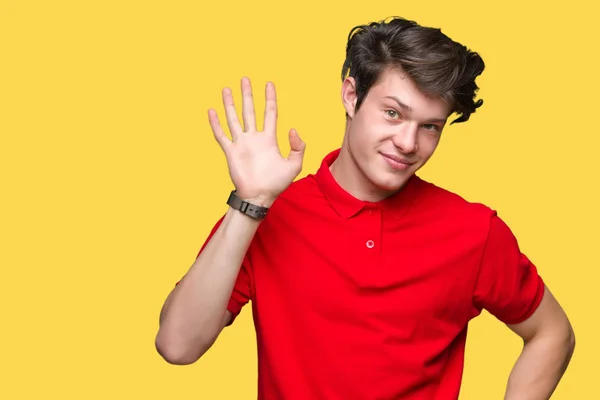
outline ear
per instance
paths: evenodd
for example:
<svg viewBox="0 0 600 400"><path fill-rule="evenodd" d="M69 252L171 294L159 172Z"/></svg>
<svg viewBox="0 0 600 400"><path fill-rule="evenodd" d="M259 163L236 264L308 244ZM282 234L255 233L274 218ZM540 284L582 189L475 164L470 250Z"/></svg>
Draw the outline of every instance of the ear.
<svg viewBox="0 0 600 400"><path fill-rule="evenodd" d="M348 77L343 81L341 95L342 93L342 101L347 114L351 118L353 118L357 101L356 84L354 77Z"/></svg>

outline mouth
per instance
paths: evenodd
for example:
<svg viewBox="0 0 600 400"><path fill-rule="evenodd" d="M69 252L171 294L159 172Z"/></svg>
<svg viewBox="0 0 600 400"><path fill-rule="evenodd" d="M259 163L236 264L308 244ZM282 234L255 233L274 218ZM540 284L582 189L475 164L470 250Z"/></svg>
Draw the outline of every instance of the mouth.
<svg viewBox="0 0 600 400"><path fill-rule="evenodd" d="M383 157L386 162L394 169L397 170L406 170L410 168L414 163L397 156L389 154L381 153L380 153Z"/></svg>

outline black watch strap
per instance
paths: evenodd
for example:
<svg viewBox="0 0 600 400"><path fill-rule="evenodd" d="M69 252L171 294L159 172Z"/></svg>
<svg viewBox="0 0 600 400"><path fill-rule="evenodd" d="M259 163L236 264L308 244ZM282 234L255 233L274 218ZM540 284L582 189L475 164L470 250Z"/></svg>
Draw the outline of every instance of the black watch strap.
<svg viewBox="0 0 600 400"><path fill-rule="evenodd" d="M260 220L264 219L269 208L256 205L245 201L236 195L235 190L233 190L230 195L226 203L233 208L255 219Z"/></svg>

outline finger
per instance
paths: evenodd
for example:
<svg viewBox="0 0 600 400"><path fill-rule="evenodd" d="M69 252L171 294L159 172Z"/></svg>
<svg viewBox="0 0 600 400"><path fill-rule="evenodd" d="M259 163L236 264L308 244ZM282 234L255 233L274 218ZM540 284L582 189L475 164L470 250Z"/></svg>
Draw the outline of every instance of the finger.
<svg viewBox="0 0 600 400"><path fill-rule="evenodd" d="M269 132L275 134L276 132L277 112L278 114L277 106L275 86L272 82L268 82L266 86L266 102L264 124L264 131Z"/></svg>
<svg viewBox="0 0 600 400"><path fill-rule="evenodd" d="M231 144L231 140L227 137L221 126L217 113L214 109L209 109L208 114L210 124L215 138L223 150L226 151L228 145Z"/></svg>
<svg viewBox="0 0 600 400"><path fill-rule="evenodd" d="M302 166L306 145L304 141L299 137L298 133L295 129L291 129L289 133L290 151L288 159L291 162L300 170Z"/></svg>
<svg viewBox="0 0 600 400"><path fill-rule="evenodd" d="M246 132L256 129L255 113L251 83L248 77L242 78L241 87L242 91L243 107L242 113L244 125L244 129Z"/></svg>
<svg viewBox="0 0 600 400"><path fill-rule="evenodd" d="M222 94L223 98L223 102L226 114L227 123L231 133L234 142L237 138L243 131L237 115L234 103L232 93L230 88L224 88Z"/></svg>

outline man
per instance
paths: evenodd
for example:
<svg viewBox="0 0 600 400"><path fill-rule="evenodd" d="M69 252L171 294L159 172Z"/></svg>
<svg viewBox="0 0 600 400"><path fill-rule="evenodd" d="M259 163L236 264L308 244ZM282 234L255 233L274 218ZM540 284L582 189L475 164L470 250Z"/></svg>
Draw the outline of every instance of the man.
<svg viewBox="0 0 600 400"><path fill-rule="evenodd" d="M191 364L209 349L225 326L230 325L246 303L252 302L258 345L259 375L258 399L458 399L468 322L485 308L525 340L523 350L510 376L505 399L549 399L567 366L574 349L574 335L569 320L538 274L536 267L520 250L512 232L491 208L467 201L418 177L416 173L434 153L445 125L452 114L459 116L451 122L465 122L483 102L474 100L478 88L474 80L485 69L481 57L436 30L399 18L357 27L350 32L342 75L342 99L347 121L342 147L327 155L318 171L294 182L302 167L305 145L295 130L289 131L290 154L284 159L276 143L276 98L274 84L267 84L264 130L257 131L250 81L242 78L243 125L238 121L230 89L222 91L231 140L224 132L214 110L208 112L214 135L224 152L235 191L230 194L228 212L216 223L192 267L169 295L163 307L155 346L170 364Z"/></svg>

